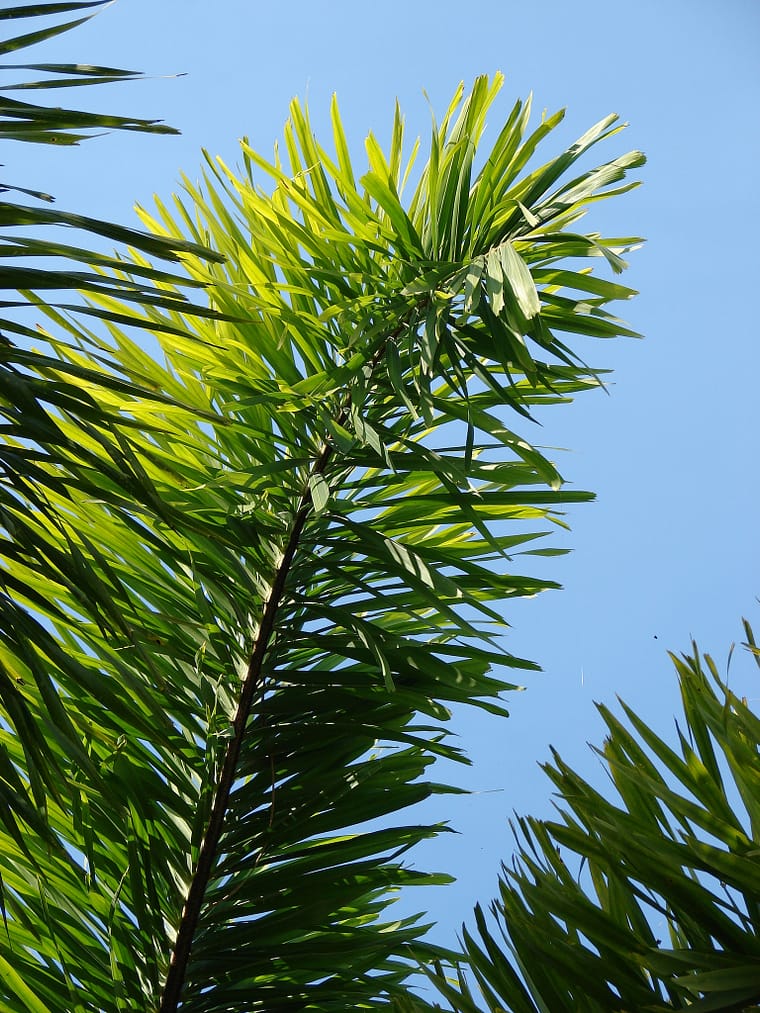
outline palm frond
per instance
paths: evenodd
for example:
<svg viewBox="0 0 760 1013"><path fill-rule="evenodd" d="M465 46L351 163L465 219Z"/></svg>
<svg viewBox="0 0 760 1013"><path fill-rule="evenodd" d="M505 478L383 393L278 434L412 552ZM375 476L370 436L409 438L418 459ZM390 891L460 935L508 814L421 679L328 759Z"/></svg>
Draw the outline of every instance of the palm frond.
<svg viewBox="0 0 760 1013"><path fill-rule="evenodd" d="M0 65L0 71L27 72L45 75L41 78L3 83L0 101L0 137L27 142L70 145L109 129L137 130L141 132L177 134L177 130L158 121L96 113L55 106L51 107L9 98L5 93L9 91L38 91L138 79L142 76L136 72L83 64L34 63L28 64L4 64ZM82 25L96 15L99 9L110 5L114 0L95 0L95 2L49 3L14 6L0 11L0 22L41 18L44 26L0 41L0 57L37 45ZM70 20L51 23L55 15L85 13Z"/></svg>
<svg viewBox="0 0 760 1013"><path fill-rule="evenodd" d="M534 221L581 144L525 188L521 184L523 119L473 168L485 116L502 82L499 77L459 95L431 143L431 155L407 208L402 204L403 124L397 113L389 158L370 137L366 174L353 170L337 107L333 105L334 155L316 142L306 109L294 101L285 131L286 161L264 159L244 142L241 176L209 157L204 181L142 221L167 243L208 243L219 257L182 256L190 280L205 285L213 315L189 315L175 304L180 285L162 280L166 301L128 309L159 343L165 364L147 354L124 325L124 287L153 269L138 251L90 297L90 310L107 322L105 333L50 307L47 340L58 356L27 368L47 382L76 376L77 400L32 413L38 429L9 442L9 456L28 461L23 495L7 500L3 566L9 594L25 609L25 627L3 629L0 779L9 796L2 827L8 955L22 984L7 978L7 1009L193 1011L375 1008L389 1004L415 965L408 944L426 959L452 957L423 942L420 919L392 920L387 906L404 884L441 880L407 866L409 848L445 827L398 821L409 805L453 787L430 780L427 769L437 756L464 759L446 736L449 708L464 703L506 713L499 694L513 685L492 673L495 664L528 671L535 666L504 652L502 602L558 585L523 573L520 553L562 521L562 507L591 497L565 488L555 465L510 426L538 404L560 404L601 381L556 333L631 333L603 308L630 291L559 262L567 224L608 185L604 174L573 181L573 200L549 222ZM601 255L618 267L627 242L572 236L572 257Z"/></svg>
<svg viewBox="0 0 760 1013"><path fill-rule="evenodd" d="M439 968L429 974L456 1011L550 1011L669 1010L722 1011L760 1009L760 874L758 870L758 800L760 796L760 720L720 677L710 656L700 657L694 644L692 654L673 658L681 690L684 724L677 727L677 750L655 734L642 718L623 704L627 725L600 705L609 734L600 753L618 796L610 801L555 755L545 769L559 796L559 820L520 819L512 826L519 846L512 868L504 868L499 899L491 906L496 925L476 910L477 934L464 933L465 952L482 997L478 999ZM745 623L750 651L755 649L751 628Z"/></svg>
<svg viewBox="0 0 760 1013"><path fill-rule="evenodd" d="M177 264L184 253L191 252L197 257L215 256L197 244L173 244L143 232L77 214L53 211L49 208L0 201L0 289L15 293L19 290L77 293L112 289L98 269L119 268L123 255L99 253L92 249L92 237L96 236L123 248L127 244L169 264ZM64 108L58 102L50 106L9 97L8 91L32 91L35 95L48 90L140 79L136 72L83 64L34 63L24 64L0 64L0 74L43 75L0 85L0 139L67 146L114 129L155 133L179 133L158 121ZM42 27L0 41L0 56L6 56L49 40L88 21L113 0L90 2L27 4L0 10L0 21L40 20ZM137 303L162 298L160 280L179 282L179 275L158 267L121 287L122 295ZM3 331L25 341L39 336L23 323L23 316L2 314L0 325ZM16 182L0 182L0 193L18 193L48 204L54 202L54 195ZM61 244L48 237L50 227L76 230L81 238L78 243ZM63 258L65 265L58 269L39 265L39 258ZM5 311L26 304L12 296L0 304ZM3 361L15 362L7 339L3 346ZM185 304L188 296L179 288L174 298ZM61 22L55 15L82 14ZM87 271L72 271L72 264L87 265ZM184 287L193 287L186 278Z"/></svg>
<svg viewBox="0 0 760 1013"><path fill-rule="evenodd" d="M95 311L78 303L81 293L119 293L123 303L119 320L126 323L134 316L130 307L146 302L202 313L205 309L189 301L186 293L198 287L179 273L179 260L187 253L212 259L217 255L195 244L171 243L138 230L81 215L0 201L0 287L5 293L0 305L0 412L5 443L0 450L0 507L3 529L15 544L24 532L12 519L14 512L49 511L32 487L39 475L59 473L52 483L62 492L68 478L56 465L56 450L63 438L56 416L63 410L102 444L110 440L110 457L119 456L118 445L109 436L110 421L90 396L82 393L80 382L84 377L97 384L102 374L88 366L71 367L39 350L40 329L29 325L28 308L43 301L90 314ZM3 64L0 72L23 72L28 80L4 85L0 99L0 138L69 145L103 130L126 129L151 132L176 132L155 122L96 114L19 101L4 94L9 90L58 88L77 82L91 84L137 79L136 73L81 64ZM31 20L44 26L0 42L0 54L14 53L76 27L107 4L99 3L56 3L15 6L0 11L0 21ZM103 272L120 266L128 246L144 251L164 263L138 273L128 284L105 276ZM12 593L3 600L4 624L14 639L31 635L36 623ZM56 552L55 541L41 526L30 544L51 565ZM22 186L3 183L0 193L16 192L49 204L55 199L50 194ZM77 231L77 241L62 244L50 238L50 231ZM92 246L104 240L121 247L122 253L97 253ZM171 282L178 286L173 296L164 293L161 283ZM55 15L84 13L82 17L57 22ZM79 558L74 567L87 569L87 562Z"/></svg>

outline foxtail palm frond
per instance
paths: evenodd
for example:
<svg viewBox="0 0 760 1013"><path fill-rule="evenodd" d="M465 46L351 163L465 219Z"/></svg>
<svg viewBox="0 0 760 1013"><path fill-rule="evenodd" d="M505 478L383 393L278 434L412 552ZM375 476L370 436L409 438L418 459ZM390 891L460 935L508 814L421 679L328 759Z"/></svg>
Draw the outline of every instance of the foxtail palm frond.
<svg viewBox="0 0 760 1013"><path fill-rule="evenodd" d="M3 564L8 590L27 612L26 627L3 630L0 777L8 800L2 821L7 945L0 941L9 1010L340 1010L385 1007L416 965L407 948L427 958L447 956L424 942L419 919L394 921L388 904L406 883L436 881L406 864L410 847L443 829L400 816L417 801L452 788L429 778L436 757L462 758L446 734L450 707L464 703L506 713L499 694L513 685L491 670L535 667L504 652L503 601L558 585L524 572L533 552L555 552L541 538L562 520L563 506L591 497L565 488L555 465L521 433L535 405L559 404L600 383L597 373L578 361L567 336L632 334L604 307L632 291L576 263L588 256L618 272L634 239L608 240L573 228L590 202L629 188L622 178L644 159L636 152L574 177L567 171L589 147L616 134L615 117L604 120L563 154L525 175L526 164L559 115L528 134L529 107L518 102L490 152L478 152L485 118L501 85L500 76L459 91L431 140L430 155L408 200L401 195L410 173L398 111L388 154L369 136L367 171L356 172L334 104L332 152L317 144L305 108L293 102L281 156L266 160L244 142L242 175L209 158L205 180L143 220L164 241L208 244L219 259L182 254L183 268L208 294L211 316L189 315L172 305L174 282L160 282L169 302L129 308L154 337L163 360L145 351L121 322L125 302L116 292L92 292L90 308L107 322L99 331L50 307L47 340L58 355L37 372L47 380L78 370L80 405L51 412L26 475L29 509L9 508ZM139 252L104 284L126 283L151 266Z"/></svg>
<svg viewBox="0 0 760 1013"><path fill-rule="evenodd" d="M127 285L113 278L107 282L99 268L119 268L121 257L91 249L94 235L124 249L127 244L153 257L177 265L181 253L214 257L196 244L172 243L140 231L82 215L55 211L48 207L22 205L0 201L0 288L12 292L73 292L112 291L115 285L125 302L162 298L157 283L163 280L179 281L179 276L160 268L139 272ZM62 89L140 79L140 73L84 64L0 63L0 140L70 146L113 129L175 135L179 131L158 121L65 108L14 96L30 94L32 99L51 90L56 97ZM0 11L0 23L17 32L16 22L31 23L32 28L0 40L0 59L26 50L83 24L113 1L23 4ZM0 192L19 194L50 205L55 195L12 182L0 182ZM39 336L14 316L1 321L3 331L34 339ZM80 242L61 243L49 237L51 227L78 231ZM37 267L38 258L61 258L61 268ZM12 298L1 305L7 309L25 304ZM181 303L186 299L180 288L173 297ZM74 270L76 264L85 265L87 270ZM76 15L60 21L58 15Z"/></svg>
<svg viewBox="0 0 760 1013"><path fill-rule="evenodd" d="M672 658L680 684L683 712L675 749L652 731L643 718L623 704L627 725L602 706L598 707L609 732L600 753L616 791L616 800L608 799L555 755L545 769L557 792L559 817L555 822L521 817L513 827L519 849L511 867L504 867L500 896L491 907L495 925L476 909L477 934L464 930L465 951L480 995L474 995L461 971L457 986L441 971L432 975L441 994L458 1013L526 1013L627 1010L741 1011L760 1008L760 755L760 721L744 699L739 699L719 676L712 658L693 653ZM745 623L748 650L759 655L750 626Z"/></svg>

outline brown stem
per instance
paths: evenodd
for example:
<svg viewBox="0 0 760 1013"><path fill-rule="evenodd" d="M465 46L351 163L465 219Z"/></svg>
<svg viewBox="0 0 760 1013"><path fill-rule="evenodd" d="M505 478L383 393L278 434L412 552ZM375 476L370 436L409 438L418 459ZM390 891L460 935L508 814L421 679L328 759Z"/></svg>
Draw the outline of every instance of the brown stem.
<svg viewBox="0 0 760 1013"><path fill-rule="evenodd" d="M286 582L303 530L312 506L310 490L306 487L290 535L263 611L261 623L250 659L233 724L233 736L229 741L210 818L184 908L167 977L159 1013L173 1013L177 1010L185 980L192 943L204 897L216 856L247 723L256 690L261 682L263 667L274 629L275 622L282 600ZM332 446L325 445L314 465L311 474L323 474L332 453Z"/></svg>
<svg viewBox="0 0 760 1013"><path fill-rule="evenodd" d="M274 631L275 621L283 598L286 582L307 520L312 508L312 497L308 484L302 494L288 541L263 610L261 623L249 662L233 724L233 735L228 744L210 818L181 918L166 980L159 1013L176 1013L185 982L191 949L205 894L217 854L247 723L256 691L262 680L263 667ZM312 467L311 475L323 475L333 453L333 447L325 443ZM382 342L368 363L373 371L381 360L388 341L398 336L406 325L406 318ZM349 391L336 420L341 425L347 419L351 406L351 396Z"/></svg>

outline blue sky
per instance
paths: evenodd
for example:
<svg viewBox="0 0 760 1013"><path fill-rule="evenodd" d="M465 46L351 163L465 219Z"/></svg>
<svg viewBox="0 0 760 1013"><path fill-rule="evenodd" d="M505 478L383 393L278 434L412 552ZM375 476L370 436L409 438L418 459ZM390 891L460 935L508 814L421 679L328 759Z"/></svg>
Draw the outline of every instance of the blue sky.
<svg viewBox="0 0 760 1013"><path fill-rule="evenodd" d="M55 193L59 207L133 223L132 205L176 190L180 172L196 177L203 147L234 164L237 138L245 134L266 155L281 131L291 96L308 97L316 127L327 137L329 96L336 91L357 161L368 129L387 139L397 97L412 137L429 129L429 105L442 114L458 82L502 69L508 80L490 120L493 138L515 98L533 90L536 114L567 106L566 122L544 149L547 158L611 110L631 125L599 159L636 147L648 153L642 187L589 217L588 228L648 238L623 280L642 294L619 311L646 339L580 346L595 366L615 369L608 394L588 394L569 407L552 409L527 437L544 446L568 448L554 456L569 483L597 492L598 502L570 509L571 534L554 539L575 551L542 565L566 590L507 605L508 650L540 662L545 673L530 678L527 692L512 698L510 722L457 714L456 728L475 765L457 777L478 793L463 799L437 800L434 812L461 831L429 845L418 860L459 876L457 887L427 892L401 903L428 907L441 923L436 938L449 941L476 901L493 897L499 865L513 851L506 820L512 813L549 814L550 786L537 767L553 745L578 769L602 784L602 775L586 744L602 737L592 701L612 702L619 693L660 731L671 728L678 688L665 652L686 650L693 635L723 669L731 641L740 639L743 614L760 628L757 507L760 490L756 460L758 348L755 305L760 147L760 5L754 0L643 0L627 5L598 2L489 3L296 1L274 6L242 1L121 0L84 27L40 49L34 57L128 67L157 75L146 82L91 90L88 107L161 118L183 130L178 138L102 137L73 150L13 149L4 155L8 180ZM731 681L760 704L754 666L734 658Z"/></svg>

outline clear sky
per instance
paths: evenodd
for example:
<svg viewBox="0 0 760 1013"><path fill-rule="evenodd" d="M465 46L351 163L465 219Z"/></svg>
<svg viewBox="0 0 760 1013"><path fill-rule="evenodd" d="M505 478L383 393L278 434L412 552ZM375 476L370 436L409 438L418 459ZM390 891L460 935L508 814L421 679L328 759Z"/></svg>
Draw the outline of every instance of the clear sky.
<svg viewBox="0 0 760 1013"><path fill-rule="evenodd" d="M540 565L566 589L507 606L508 649L541 663L545 673L529 678L528 691L513 698L509 723L457 714L457 730L475 763L459 780L479 793L463 799L437 800L429 815L451 819L459 833L430 844L418 860L459 876L457 887L418 894L407 905L426 906L441 923L436 939L449 942L476 900L487 903L494 894L499 862L510 858L513 845L505 822L511 813L549 815L550 786L537 768L552 744L583 773L601 782L599 767L585 743L602 738L593 700L612 703L618 693L661 731L670 728L677 705L676 681L665 652L686 650L693 635L724 669L730 643L741 638L741 615L760 625L757 432L760 413L756 257L759 230L760 4L755 0L682 0L497 2L296 0L275 5L241 0L120 0L83 28L48 44L33 57L138 69L157 76L147 82L87 90L90 107L161 118L183 130L181 138L103 137L74 150L12 149L3 154L9 181L55 193L59 207L132 223L132 205L175 190L180 171L196 176L202 147L234 164L237 138L245 134L266 155L279 135L292 95L308 96L315 124L327 139L328 99L336 91L357 161L368 128L387 139L395 100L399 98L411 136L428 131L429 114L424 88L436 112L443 112L458 82L501 69L508 79L490 121L493 138L514 99L534 91L536 113L567 106L567 122L545 149L547 157L612 110L631 123L613 153L641 147L650 159L641 172L645 185L587 219L590 229L648 237L623 280L642 294L619 311L647 339L580 346L594 365L616 370L608 393L587 394L570 407L552 409L527 437L542 445L569 448L555 457L569 482L598 494L598 502L570 509L571 533L554 541L574 548L573 554ZM760 705L755 666L734 658L730 679Z"/></svg>

